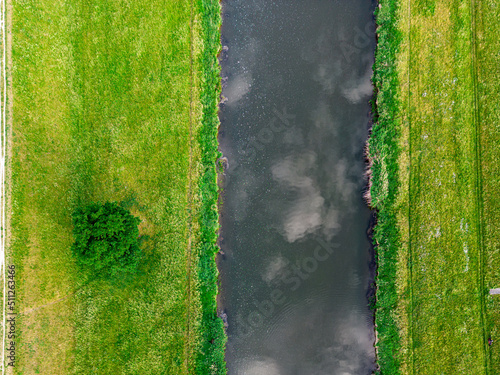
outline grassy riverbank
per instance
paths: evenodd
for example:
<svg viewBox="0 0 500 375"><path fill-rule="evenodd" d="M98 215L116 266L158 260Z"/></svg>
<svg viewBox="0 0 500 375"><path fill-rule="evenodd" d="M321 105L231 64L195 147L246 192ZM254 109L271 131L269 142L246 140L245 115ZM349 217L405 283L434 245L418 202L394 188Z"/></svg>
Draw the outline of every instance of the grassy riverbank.
<svg viewBox="0 0 500 375"><path fill-rule="evenodd" d="M379 210L379 220L375 233L379 263L377 312L376 319L379 340L377 344L381 374L410 374L457 373L494 374L500 371L500 363L497 345L488 346L488 336L499 342L500 302L487 294L488 288L500 286L500 237L495 229L499 221L500 207L495 196L498 178L500 108L496 105L500 92L498 85L500 59L498 52L499 10L494 1L485 0L468 2L452 1L385 0L378 11L379 35L375 80L378 91L377 96L378 120L370 140L370 153L372 164L371 204Z"/></svg>
<svg viewBox="0 0 500 375"><path fill-rule="evenodd" d="M11 174L9 263L16 266L18 330L15 374L63 374L82 373L151 374L170 373L224 374L224 338L221 320L216 317L215 303L217 271L214 263L216 232L218 225L215 161L217 157L217 100L220 88L216 56L219 49L220 7L216 0L162 2L82 1L72 2L27 0L13 3L9 22L12 29L12 95L10 168ZM143 257L137 274L119 282L93 280L76 268L70 249L72 238L71 214L75 207L93 201L121 201L142 219L140 229Z"/></svg>

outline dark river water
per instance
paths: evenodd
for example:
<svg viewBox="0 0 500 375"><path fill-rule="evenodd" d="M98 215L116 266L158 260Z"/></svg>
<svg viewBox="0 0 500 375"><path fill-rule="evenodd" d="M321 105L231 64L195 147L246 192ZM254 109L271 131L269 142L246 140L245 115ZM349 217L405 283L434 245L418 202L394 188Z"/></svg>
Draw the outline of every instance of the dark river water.
<svg viewBox="0 0 500 375"><path fill-rule="evenodd" d="M228 326L227 363L229 374L268 375L357 375L370 374L374 369L374 336L373 317L368 306L368 297L373 276L373 259L368 235L371 213L363 201L365 164L363 151L370 121L371 76L375 43L373 16L375 4L367 0L225 0L223 4L222 51L221 60L225 102L221 107L221 128L219 138L222 152L228 161L223 179L220 244L223 254L218 261L221 274L220 310L227 314Z"/></svg>

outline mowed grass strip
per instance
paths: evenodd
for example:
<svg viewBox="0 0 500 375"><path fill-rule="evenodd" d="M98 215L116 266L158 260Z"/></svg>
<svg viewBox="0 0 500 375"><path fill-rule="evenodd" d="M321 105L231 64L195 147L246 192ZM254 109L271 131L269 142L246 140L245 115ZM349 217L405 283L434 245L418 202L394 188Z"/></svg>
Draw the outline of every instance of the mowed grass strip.
<svg viewBox="0 0 500 375"><path fill-rule="evenodd" d="M500 286L500 237L497 229L500 218L500 207L497 197L500 152L497 147L500 134L500 110L496 103L499 93L499 8L495 1L478 1L389 0L381 2L379 13L379 40L384 48L379 50L376 69L377 99L379 119L370 141L370 155L374 161L371 192L372 202L379 211L379 222L375 231L378 248L379 265L377 319L379 362L383 374L426 374L443 373L492 374L500 372L500 361L495 342L490 348L486 342L490 335L495 340L500 322L500 300L487 295L487 289ZM392 37L386 36L391 27L396 27ZM400 331L390 331L392 325Z"/></svg>
<svg viewBox="0 0 500 375"><path fill-rule="evenodd" d="M500 95L500 56L498 52L500 48L500 6L497 1L489 0L473 1L476 24L475 32L477 40L477 47L476 51L477 61L478 113L480 121L480 143L481 149L483 200L483 223L485 262L485 285L487 289L500 287L500 202L499 197L500 175L500 109L498 102ZM488 357L490 364L490 374L500 374L500 300L497 296L487 296L486 303L487 331L494 341L488 352Z"/></svg>
<svg viewBox="0 0 500 375"><path fill-rule="evenodd" d="M200 180L205 165L215 164L216 145L213 140L202 161L200 139L203 106L200 101L202 91L216 91L217 83L203 81L203 58L202 7L188 1L133 2L123 1L26 1L14 2L12 16L12 84L13 88L11 234L11 261L18 268L18 326L16 374L164 374L192 373L196 367L203 373L209 373L197 363L203 333L201 304L197 281L198 261L203 241L200 234L204 223L200 216L203 199ZM76 206L95 201L121 201L143 221L140 225L141 244L144 254L137 275L114 282L93 279L82 270L77 269L71 254L72 233L71 214ZM186 251L189 237L193 251L189 278ZM215 374L225 371L218 363ZM214 138L216 127L207 133ZM213 333L204 335L209 341ZM213 260L213 253L204 257Z"/></svg>
<svg viewBox="0 0 500 375"><path fill-rule="evenodd" d="M411 306L413 369L416 373L485 373L485 353L483 329L481 276L480 217L477 204L478 191L475 132L474 84L472 71L471 10L468 3L439 1L415 2L411 5L410 98L410 141L411 145L410 194L410 243L412 275L411 284L413 298Z"/></svg>
<svg viewBox="0 0 500 375"><path fill-rule="evenodd" d="M71 210L68 193L71 188L70 154L70 107L68 101L70 90L67 77L71 64L68 51L69 37L67 31L72 21L67 17L62 1L48 2L22 1L14 3L10 21L13 36L11 73L13 90L12 147L10 164L11 178L10 217L10 243L8 262L16 266L16 313L18 313L16 328L16 367L10 370L17 374L42 373L69 374L73 366L75 341L72 318L76 303L73 297L52 305L50 303L73 293L78 288L77 271L69 249L72 243Z"/></svg>

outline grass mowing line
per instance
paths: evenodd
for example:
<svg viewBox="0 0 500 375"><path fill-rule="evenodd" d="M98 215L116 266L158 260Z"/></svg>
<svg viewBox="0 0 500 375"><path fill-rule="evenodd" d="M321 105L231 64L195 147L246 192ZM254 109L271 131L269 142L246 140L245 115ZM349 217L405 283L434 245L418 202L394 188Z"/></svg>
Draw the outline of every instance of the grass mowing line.
<svg viewBox="0 0 500 375"><path fill-rule="evenodd" d="M481 178L482 187L481 192L483 197L482 206L482 221L484 248L484 272L483 276L485 285L485 317L487 334L491 336L494 341L493 345L488 348L488 369L491 374L498 374L500 367L499 347L497 343L500 328L499 301L497 297L488 295L488 289L497 287L500 281L499 264L499 247L500 239L498 229L500 207L498 203L498 187L500 180L499 165L498 161L500 156L498 146L500 136L498 124L500 117L499 108L497 104L500 93L498 84L499 70L499 44L497 36L500 30L498 2L490 0L477 1L474 10L475 20L477 61L476 68L479 73L477 98L480 123Z"/></svg>
<svg viewBox="0 0 500 375"><path fill-rule="evenodd" d="M29 309L19 314L22 315L27 315L31 313L41 309L45 307L53 305L57 303L65 300L75 295L76 293L76 291L72 293L56 300L37 307Z"/></svg>
<svg viewBox="0 0 500 375"><path fill-rule="evenodd" d="M411 40L411 0L408 0L408 126L409 130L408 145L409 155L408 200L408 261L409 283L408 291L410 295L409 308L407 313L408 317L408 326L409 330L408 335L410 343L411 349L409 352L411 357L411 364L412 374L415 374L415 364L414 341L413 333L414 329L413 324L413 310L414 306L413 283L413 264L412 241L412 233L411 229L412 219L411 211L412 191L412 142L411 119Z"/></svg>
<svg viewBox="0 0 500 375"><path fill-rule="evenodd" d="M18 315L20 315L25 316L31 313L39 310L45 307L50 306L63 301L69 298L74 296L83 289L91 283L89 282L88 282L83 285L79 287L79 288L68 294L55 300L36 307L31 308L27 310L18 313Z"/></svg>
<svg viewBox="0 0 500 375"><path fill-rule="evenodd" d="M477 221L477 239L478 243L479 265L478 276L480 289L481 323L483 334L483 342L485 373L489 375L489 361L485 322L485 293L484 270L484 250L483 223L482 168L481 146L480 131L480 116L478 100L478 87L477 50L476 36L477 34L476 25L475 0L470 0L471 14L471 37L472 63L471 67L472 73L474 93L473 92L474 104L474 122L475 160L476 164L475 168L476 176L476 207L478 220Z"/></svg>
<svg viewBox="0 0 500 375"><path fill-rule="evenodd" d="M188 129L189 135L188 148L189 146L188 181L186 205L187 215L187 232L186 263L187 286L186 307L186 331L185 354L185 363L186 373L189 374L189 358L191 351L190 345L191 341L190 337L191 333L191 286L192 278L191 274L192 266L192 231L193 209L193 155L192 145L193 139L192 135L193 131L193 99L194 77L194 69L193 65L194 53L194 40L193 29L194 7L193 0L190 0L190 24L189 28L190 46L189 78L190 82L189 113Z"/></svg>

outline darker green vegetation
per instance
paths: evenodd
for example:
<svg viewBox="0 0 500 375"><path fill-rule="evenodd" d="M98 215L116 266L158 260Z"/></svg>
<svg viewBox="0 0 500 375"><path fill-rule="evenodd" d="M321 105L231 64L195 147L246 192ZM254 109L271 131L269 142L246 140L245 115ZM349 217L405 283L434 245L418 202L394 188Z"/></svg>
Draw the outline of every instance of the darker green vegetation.
<svg viewBox="0 0 500 375"><path fill-rule="evenodd" d="M200 256L198 275L202 308L201 335L201 346L196 363L196 373L201 375L212 374L227 374L224 356L226 339L222 321L217 315L217 307L216 302L218 273L215 260L218 249L216 244L218 227L219 227L217 205L218 200L216 160L219 156L217 137L219 122L217 110L221 87L220 82L220 68L217 58L220 48L220 27L221 23L219 2L214 0L200 0L197 5L200 9L204 50L201 56L201 62L203 78L203 86L201 94L201 101L203 108L202 126L199 133L199 140L202 156L202 171L199 183L202 203L200 219L201 238L199 252Z"/></svg>
<svg viewBox="0 0 500 375"><path fill-rule="evenodd" d="M139 231L138 226L140 219L131 215L131 213L116 203L108 202L103 204L93 203L76 209L72 216L74 227L73 231L75 239L72 249L73 254L80 265L92 269L95 273L105 276L114 276L123 272L132 272L136 269L140 253L138 242Z"/></svg>
<svg viewBox="0 0 500 375"><path fill-rule="evenodd" d="M397 143L398 129L394 124L397 120L398 104L396 96L396 88L398 84L397 72L395 66L395 58L400 40L400 34L396 27L397 1L383 1L383 5L376 13L378 28L378 43L374 70L375 100L376 104L374 112L375 121L369 142L369 155L372 163L371 170L372 176L371 181L372 185L370 191L372 207L377 210L377 224L374 230L374 242L376 246L378 270L377 268L376 323L378 336L377 351L379 365L384 374L398 374L400 365L398 355L400 349L399 330L393 312L398 301L396 281L397 263L397 254L400 242L399 235L396 224L396 216L393 207L398 187L398 147Z"/></svg>

